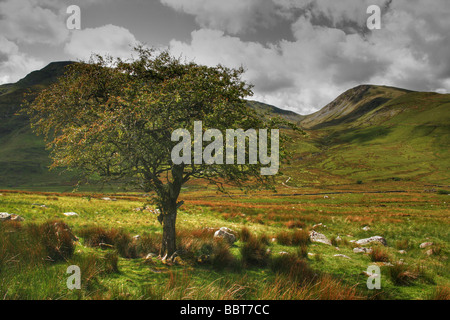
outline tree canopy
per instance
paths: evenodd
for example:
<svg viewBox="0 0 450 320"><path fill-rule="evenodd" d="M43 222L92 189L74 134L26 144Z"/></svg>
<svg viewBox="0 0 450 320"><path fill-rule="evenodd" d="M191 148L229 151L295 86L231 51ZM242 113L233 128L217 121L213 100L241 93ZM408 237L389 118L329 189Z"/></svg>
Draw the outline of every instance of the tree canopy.
<svg viewBox="0 0 450 320"><path fill-rule="evenodd" d="M230 183L245 188L268 187L272 186L273 177L260 175L261 163L247 164L228 164L184 163L176 164L172 161L171 152L178 142L172 140L172 133L181 127L193 133L195 121L202 121L203 131L210 127L223 132L230 128L251 129L268 128L276 122L268 123L248 107L244 98L252 95L252 87L240 78L245 70L227 68L223 66L209 67L172 57L168 51L158 52L140 47L136 49L138 57L129 61L96 55L87 62L72 63L58 82L43 91L30 103L25 103L25 109L30 117L32 126L38 134L43 134L52 152L52 167L76 168L88 176L96 175L102 181L116 180L128 183L145 191L155 191L155 201L161 212L160 220L164 227L162 252L171 255L175 249L174 236L176 212L179 205L177 201L182 185L192 178L203 178L223 189L224 183ZM285 153L281 147L282 158Z"/></svg>

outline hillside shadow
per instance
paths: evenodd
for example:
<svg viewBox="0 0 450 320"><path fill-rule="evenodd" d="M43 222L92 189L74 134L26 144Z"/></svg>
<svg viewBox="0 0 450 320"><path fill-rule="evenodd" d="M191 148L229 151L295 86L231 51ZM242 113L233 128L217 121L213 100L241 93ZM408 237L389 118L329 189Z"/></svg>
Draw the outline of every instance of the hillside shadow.
<svg viewBox="0 0 450 320"><path fill-rule="evenodd" d="M390 98L384 98L380 97L372 100L366 103L360 107L346 115L342 117L318 124L312 128L313 130L322 129L327 127L336 126L341 124L348 123L358 120L362 116L377 108L382 105L391 100Z"/></svg>
<svg viewBox="0 0 450 320"><path fill-rule="evenodd" d="M375 139L387 136L392 132L392 129L387 127L370 127L372 128L360 129L348 129L336 132L336 131L318 139L317 142L324 146L328 147L332 147L341 144L345 143L349 143L360 144L367 143Z"/></svg>

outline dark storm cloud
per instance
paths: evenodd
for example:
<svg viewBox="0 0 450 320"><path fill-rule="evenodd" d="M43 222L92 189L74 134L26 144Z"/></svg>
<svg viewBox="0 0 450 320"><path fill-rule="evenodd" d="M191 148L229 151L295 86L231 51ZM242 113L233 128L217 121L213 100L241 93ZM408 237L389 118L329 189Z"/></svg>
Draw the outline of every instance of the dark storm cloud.
<svg viewBox="0 0 450 320"><path fill-rule="evenodd" d="M290 23L291 37L282 36L268 46L263 45L254 38L250 40L245 35L246 21L254 21L250 12L236 16L234 21L228 15L225 20L222 13L215 15L213 10L208 11L208 21L215 22L199 24L200 29L192 33L191 42L171 41L172 48L179 53L183 53L201 63L211 64L222 63L234 66L244 64L248 70L247 79L255 85L255 93L267 102L304 113L316 110L350 87L365 83L396 86L425 91L450 90L450 59L449 40L450 29L448 20L450 4L444 0L429 2L422 1L390 0L273 0L278 19ZM205 1L198 0L192 5L185 3L180 7L181 0L161 0L177 10L187 12L201 20L206 11L198 9ZM380 5L382 13L382 29L370 31L366 27L368 5ZM210 8L223 6L225 2L207 1ZM238 25L239 29L230 30L229 25ZM221 29L222 33L210 29Z"/></svg>
<svg viewBox="0 0 450 320"><path fill-rule="evenodd" d="M116 56L127 56L133 42L168 45L173 53L206 65L222 64L232 67L244 66L247 70L243 78L255 85L255 99L305 114L317 110L350 87L365 83L403 87L414 90L450 92L450 2L446 0L423 1L415 0L242 0L163 0L152 2L108 0L77 0L83 11L83 29L72 33L65 28L66 8L72 2L68 0L0 0L0 58L3 62L0 66L0 83L15 78L50 62L40 49L40 59L36 59L36 45L47 46L48 57L57 50L68 59L85 58L91 52L109 53ZM366 25L368 5L378 5L382 10L381 30L368 30Z"/></svg>

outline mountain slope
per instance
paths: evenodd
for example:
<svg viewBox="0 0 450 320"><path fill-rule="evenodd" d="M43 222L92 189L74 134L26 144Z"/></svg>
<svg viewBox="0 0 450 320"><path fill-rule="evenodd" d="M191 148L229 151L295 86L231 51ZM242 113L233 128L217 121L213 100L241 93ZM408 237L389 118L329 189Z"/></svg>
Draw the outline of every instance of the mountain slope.
<svg viewBox="0 0 450 320"><path fill-rule="evenodd" d="M48 167L50 163L49 154L45 148L45 144L41 137L37 137L32 131L26 117L22 115L16 115L24 98L24 94L30 90L34 92L38 91L48 86L64 73L64 68L72 62L65 61L61 62L53 62L41 70L32 72L24 78L13 84L5 84L0 86L0 186L4 188L13 188L25 185L60 185L71 179L69 176L61 176L56 172L49 172Z"/></svg>
<svg viewBox="0 0 450 320"><path fill-rule="evenodd" d="M287 120L300 124L309 134L307 138L295 136L289 150L294 153L294 158L289 165L282 166L282 171L291 178L290 184L300 186L307 184L335 184L352 183L356 181L395 180L399 179L429 183L450 184L450 95L443 95L435 93L416 92L390 87L362 85L347 91L316 113L304 116L255 101L248 101L248 106L254 109L261 115L280 116ZM43 69L31 73L23 79L14 84L0 85L0 188L42 188L48 190L52 186L73 185L74 179L69 175L60 175L56 172L49 172L47 168L50 162L43 140L32 132L26 117L16 115L26 90L37 91L47 87L63 74L65 67L71 63L67 61L51 63Z"/></svg>
<svg viewBox="0 0 450 320"><path fill-rule="evenodd" d="M332 184L337 183L351 183L356 181L391 180L405 180L450 185L450 101L450 95L424 92L415 92L396 88L375 86L359 86L346 92L319 111L306 117L300 124L310 133L310 138L304 141L298 141L294 147L300 160L295 166L302 166L301 173L297 174L298 182L303 181ZM300 171L292 168L292 174Z"/></svg>
<svg viewBox="0 0 450 320"><path fill-rule="evenodd" d="M345 92L338 97L333 101L317 112L307 116L301 123L302 126L309 129L319 129L325 127L337 125L344 123L349 123L353 122L353 125L363 122L364 116L393 100L403 95L410 93L411 91L397 88L378 86L362 85ZM390 117L394 116L391 112Z"/></svg>
<svg viewBox="0 0 450 320"><path fill-rule="evenodd" d="M250 100L247 101L247 105L257 111L257 113L263 116L276 117L280 117L286 120L299 124L305 117L294 112L277 108L277 107L256 101Z"/></svg>
<svg viewBox="0 0 450 320"><path fill-rule="evenodd" d="M45 148L45 144L42 138L37 136L32 132L27 118L16 114L19 110L25 94L29 90L36 92L45 88L56 81L64 73L65 67L75 62L68 61L52 62L42 69L32 72L24 78L13 84L0 85L0 188L26 188L52 185L73 184L73 179L71 175L61 175L57 172L49 172L47 168L50 164L49 153ZM290 121L299 122L303 117L293 112L280 109L276 107L255 101L248 101L248 106L256 110L260 115L279 116Z"/></svg>

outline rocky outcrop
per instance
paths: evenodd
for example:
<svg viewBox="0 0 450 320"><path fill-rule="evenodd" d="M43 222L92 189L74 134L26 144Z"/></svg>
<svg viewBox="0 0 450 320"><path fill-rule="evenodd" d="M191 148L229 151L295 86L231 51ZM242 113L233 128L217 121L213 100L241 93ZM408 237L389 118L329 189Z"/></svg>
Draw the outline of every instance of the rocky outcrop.
<svg viewBox="0 0 450 320"><path fill-rule="evenodd" d="M383 237L379 236L373 236L373 237L357 240L355 243L359 245L366 245L372 243L379 243L383 245L383 246L387 246L387 242Z"/></svg>
<svg viewBox="0 0 450 320"><path fill-rule="evenodd" d="M324 235L320 233L315 231L311 231L309 235L310 241L313 242L324 243L322 244L332 245L330 240Z"/></svg>
<svg viewBox="0 0 450 320"><path fill-rule="evenodd" d="M221 238L225 240L229 243L232 244L235 242L236 242L236 237L231 229L224 227L222 227L214 233L214 238Z"/></svg>

